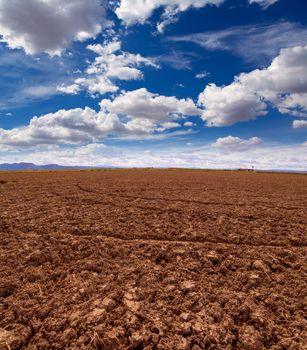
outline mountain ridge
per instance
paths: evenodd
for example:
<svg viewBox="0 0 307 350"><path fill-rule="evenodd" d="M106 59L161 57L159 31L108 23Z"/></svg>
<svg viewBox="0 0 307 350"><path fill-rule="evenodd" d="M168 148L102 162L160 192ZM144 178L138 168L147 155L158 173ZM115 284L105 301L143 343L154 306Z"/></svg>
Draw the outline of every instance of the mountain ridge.
<svg viewBox="0 0 307 350"><path fill-rule="evenodd" d="M0 170L52 170L59 170L80 169L90 169L95 167L85 166L65 166L57 164L53 164L39 165L32 163L24 162L20 162L18 163L4 163L0 164Z"/></svg>

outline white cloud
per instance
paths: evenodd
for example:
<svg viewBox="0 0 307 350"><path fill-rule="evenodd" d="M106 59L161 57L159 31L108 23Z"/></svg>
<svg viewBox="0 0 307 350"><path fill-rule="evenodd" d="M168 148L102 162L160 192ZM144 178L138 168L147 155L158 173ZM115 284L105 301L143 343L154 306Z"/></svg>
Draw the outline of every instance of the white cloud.
<svg viewBox="0 0 307 350"><path fill-rule="evenodd" d="M227 86L218 87L214 84L208 85L199 97L199 104L205 107L202 118L207 121L208 125L217 126L231 125L239 121L251 120L266 114L267 103L270 103L277 108L280 112L300 116L307 116L307 102L306 98L307 90L307 46L300 46L281 50L280 54L274 59L269 67L261 70L257 69L248 73L243 73L236 77L233 83Z"/></svg>
<svg viewBox="0 0 307 350"><path fill-rule="evenodd" d="M154 11L160 7L165 7L161 20L157 27L159 32L163 32L166 26L176 21L176 17L180 12L184 12L190 8L201 8L210 5L218 6L224 3L225 0L121 0L118 7L115 11L118 17L128 25L132 25L138 23L144 24L148 18L150 18ZM250 4L253 3L258 3L264 10L279 0L248 0Z"/></svg>
<svg viewBox="0 0 307 350"><path fill-rule="evenodd" d="M299 24L284 21L271 24L267 24L249 25L232 27L218 31L210 31L201 33L197 33L181 36L168 37L168 41L177 41L192 42L202 47L207 50L214 51L219 50L226 51L244 58L247 62L254 62L262 64L268 62L279 53L280 49L285 48L302 45L306 45L307 28Z"/></svg>
<svg viewBox="0 0 307 350"><path fill-rule="evenodd" d="M144 119L162 122L167 122L173 119L177 119L181 116L189 115L190 116L196 116L200 115L201 111L197 109L194 103L191 99L178 99L174 97L162 96L148 92L145 88L142 88L137 90L126 92L117 97L112 101L108 99L102 100L100 104L102 110L106 110L121 115L126 115L135 119Z"/></svg>
<svg viewBox="0 0 307 350"><path fill-rule="evenodd" d="M242 139L238 137L230 136L226 136L228 137L219 138L211 145L214 147L223 149L227 151L246 151L251 147L253 147L262 143L261 139L257 137L253 137L249 139Z"/></svg>
<svg viewBox="0 0 307 350"><path fill-rule="evenodd" d="M66 165L90 165L94 166L101 165L133 167L171 167L204 168L227 168L231 169L242 168L250 168L253 166L257 169L275 170L279 169L290 170L302 170L307 171L307 157L306 146L302 145L275 145L251 147L248 151L242 152L226 152L222 149L210 146L205 146L201 149L188 142L188 148L186 142L184 142L181 148L166 147L162 148L156 144L151 148L147 143L140 149L124 147L107 147L96 143L83 146L61 148L56 146L42 147L31 149L23 149L19 151L7 149L0 150L0 163L25 161L33 162L33 158L39 164L56 163Z"/></svg>
<svg viewBox="0 0 307 350"><path fill-rule="evenodd" d="M30 146L42 144L63 144L92 142L95 138L105 134L113 125L107 117L98 114L93 110L89 108L82 109L67 110L60 110L56 113L52 113L39 117L32 118L29 125L8 130L0 129L0 143L3 144L15 146Z"/></svg>
<svg viewBox="0 0 307 350"><path fill-rule="evenodd" d="M160 128L158 129L157 129L155 133L149 134L137 134L133 134L133 133L116 137L115 135L112 139L115 140L136 141L155 141L168 140L172 138L188 136L189 135L194 134L196 133L191 130L178 130L165 132L161 132Z"/></svg>
<svg viewBox="0 0 307 350"><path fill-rule="evenodd" d="M198 79L203 79L210 76L210 72L209 72L205 70L201 71L194 76Z"/></svg>
<svg viewBox="0 0 307 350"><path fill-rule="evenodd" d="M180 11L177 7L168 6L164 11L161 17L161 21L157 24L157 32L161 34L164 33L165 30L167 26L176 22Z"/></svg>
<svg viewBox="0 0 307 350"><path fill-rule="evenodd" d="M285 114L287 113L297 117L306 117L307 115L307 93L294 93L292 94L288 94L284 96L282 96L278 102L278 108L280 112Z"/></svg>
<svg viewBox="0 0 307 350"><path fill-rule="evenodd" d="M116 85L109 79L103 75L92 75L92 76L81 78L76 79L72 85L62 87L58 87L62 93L70 94L74 94L79 92L84 89L89 92L92 97L96 97L96 94L103 95L109 92L115 92L118 90L118 86Z"/></svg>
<svg viewBox="0 0 307 350"><path fill-rule="evenodd" d="M196 124L192 123L194 122L188 121L184 123L184 126L187 127L192 127Z"/></svg>
<svg viewBox="0 0 307 350"><path fill-rule="evenodd" d="M143 137L156 136L170 129L181 127L177 120L188 115L198 115L200 112L190 99L183 99L179 100L174 97L161 96L156 94L152 94L145 89L141 89L124 93L112 100L106 99L101 101L101 111L97 112L91 108L66 110L59 110L58 112L32 118L28 125L8 130L0 129L0 145L19 147L45 145L78 144L101 141L108 137L130 138L131 139L135 138L139 139Z"/></svg>
<svg viewBox="0 0 307 350"><path fill-rule="evenodd" d="M162 123L161 126L162 128L161 129L162 131L175 128L180 128L181 126L182 125L176 122L164 122L166 123Z"/></svg>
<svg viewBox="0 0 307 350"><path fill-rule="evenodd" d="M279 0L249 0L249 2L250 4L255 3L259 4L263 9L267 9L270 6L277 2Z"/></svg>
<svg viewBox="0 0 307 350"><path fill-rule="evenodd" d="M192 68L192 63L194 59L198 57L197 56L191 52L186 52L173 50L173 51L168 52L159 56L155 57L155 60L160 63L163 64L167 65L177 70L191 70Z"/></svg>
<svg viewBox="0 0 307 350"><path fill-rule="evenodd" d="M307 116L307 102L306 98L307 90L307 45L305 45L281 50L280 54L274 59L268 68L260 70L255 70L249 73L242 73L237 79L247 90L256 92L267 100L273 103L278 108L281 113L295 114L299 111L303 115Z"/></svg>
<svg viewBox="0 0 307 350"><path fill-rule="evenodd" d="M64 84L57 86L57 91L61 93L75 95L79 93L81 89L79 85L75 83L66 87Z"/></svg>
<svg viewBox="0 0 307 350"><path fill-rule="evenodd" d="M242 84L236 82L224 87L219 87L214 84L208 85L200 95L198 100L200 105L205 107L205 110L203 111L202 118L206 121L208 126L227 126L242 121L255 119L259 116L263 116L267 114L266 105L258 95L253 92L247 92Z"/></svg>
<svg viewBox="0 0 307 350"><path fill-rule="evenodd" d="M133 54L121 51L121 43L117 41L114 41L104 46L98 44L94 45L89 45L88 49L94 52L99 55L91 65L87 69L87 74L103 74L109 78L113 78L123 80L138 80L143 78L143 74L138 68L142 66L150 66L155 68L159 67L150 59L145 58L138 54Z"/></svg>
<svg viewBox="0 0 307 350"><path fill-rule="evenodd" d="M307 128L307 120L294 120L293 123L293 127L296 128Z"/></svg>
<svg viewBox="0 0 307 350"><path fill-rule="evenodd" d="M162 21L158 24L157 28L159 32L163 32L167 25L176 21L176 17L179 13L187 10L190 8L199 8L203 7L207 5L214 5L218 6L222 4L225 0L149 0L151 1L143 0L121 0L119 7L115 11L118 17L122 20L128 25L139 23L144 24L147 19L151 17L152 13L161 6L165 7L165 10L162 16Z"/></svg>
<svg viewBox="0 0 307 350"><path fill-rule="evenodd" d="M114 82L114 80L139 80L143 79L143 74L139 67L147 66L156 68L160 67L152 60L145 58L138 54L133 54L121 51L121 43L118 41L113 41L103 45L98 44L94 45L89 45L87 48L98 55L92 63L90 63L82 77L75 79L72 85L61 85L57 87L57 90L63 93L70 94L78 94L82 89L86 89L93 97L97 94L103 95L108 92L115 92L118 90L118 86Z"/></svg>
<svg viewBox="0 0 307 350"><path fill-rule="evenodd" d="M29 86L23 89L22 92L25 95L29 97L39 98L42 97L48 97L56 93L56 89L54 86L44 85L38 85L36 86Z"/></svg>
<svg viewBox="0 0 307 350"><path fill-rule="evenodd" d="M94 38L98 34L109 24L105 17L105 11L99 0L84 1L84 0L22 0L0 0L0 33L2 40L11 48L23 48L27 54L37 54L41 52L45 52L51 55L59 55L64 49L68 47L73 40L83 41L90 38Z"/></svg>

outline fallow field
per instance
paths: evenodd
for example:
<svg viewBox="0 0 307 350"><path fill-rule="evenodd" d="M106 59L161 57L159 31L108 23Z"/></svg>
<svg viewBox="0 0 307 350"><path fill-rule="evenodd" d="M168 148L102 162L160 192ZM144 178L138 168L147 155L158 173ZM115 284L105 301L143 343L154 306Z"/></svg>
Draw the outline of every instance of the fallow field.
<svg viewBox="0 0 307 350"><path fill-rule="evenodd" d="M90 349L117 350L125 349L164 350L236 349L257 350L298 350L307 348L306 327L307 175L229 171L129 169L125 170L103 170L39 172L0 172L0 350Z"/></svg>

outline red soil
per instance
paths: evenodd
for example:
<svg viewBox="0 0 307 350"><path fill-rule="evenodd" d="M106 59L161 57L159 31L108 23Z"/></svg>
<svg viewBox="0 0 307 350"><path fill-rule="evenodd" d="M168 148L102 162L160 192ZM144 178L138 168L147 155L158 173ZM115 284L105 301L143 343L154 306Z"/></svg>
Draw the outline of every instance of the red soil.
<svg viewBox="0 0 307 350"><path fill-rule="evenodd" d="M97 171L0 173L0 350L31 349L140 349L181 350L222 349L273 350L307 349L306 327L307 175L177 170L105 170Z"/></svg>

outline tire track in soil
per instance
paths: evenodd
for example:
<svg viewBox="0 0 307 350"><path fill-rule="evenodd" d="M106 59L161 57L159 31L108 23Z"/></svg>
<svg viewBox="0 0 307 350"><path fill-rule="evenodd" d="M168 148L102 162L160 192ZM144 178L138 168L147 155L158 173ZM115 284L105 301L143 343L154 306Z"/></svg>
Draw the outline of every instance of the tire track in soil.
<svg viewBox="0 0 307 350"><path fill-rule="evenodd" d="M110 235L104 235L104 237L125 242L129 241L133 242L146 243L157 243L180 244L185 244L183 245L190 244L201 245L210 244L230 246L237 246L251 248L272 248L295 249L306 249L307 245L300 244L300 246L287 245L287 246L276 244L258 244L254 243L252 244L228 242L226 241L202 240L192 240L184 239L180 240L176 239L173 240L169 239L158 239L153 238L149 239L133 238L126 238L118 237Z"/></svg>
<svg viewBox="0 0 307 350"><path fill-rule="evenodd" d="M278 248L287 249L304 250L307 246L300 244L300 246L290 245L285 246L283 245L275 244L239 243L223 241L205 240L199 240L179 239L175 239L149 238L150 239L128 237L126 238L120 237L105 233L96 235L81 234L75 235L67 233L63 233L63 238L67 237L71 237L71 239L76 239L76 237L85 238L90 240L94 238L103 240L105 239L110 240L114 240L122 242L132 242L148 244L165 244L176 245L174 244L183 245L189 245L202 246L207 244L211 245L212 244L222 246L234 247L234 246L250 248ZM32 232L27 234L29 236L41 236L41 234L39 233Z"/></svg>
<svg viewBox="0 0 307 350"><path fill-rule="evenodd" d="M78 184L75 186L82 191L87 193L91 193L106 196L110 196L120 198L145 200L154 201L174 202L189 203L207 205L231 206L240 207L253 207L256 205L264 205L261 202L257 202L249 204L245 203L239 203L217 202L205 202L196 200L180 199L174 199L154 197L143 197L126 195L122 195L115 193L103 193L90 189L86 189ZM307 208L301 207L294 207L274 206L262 206L263 209L271 209L294 210L304 210Z"/></svg>

